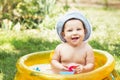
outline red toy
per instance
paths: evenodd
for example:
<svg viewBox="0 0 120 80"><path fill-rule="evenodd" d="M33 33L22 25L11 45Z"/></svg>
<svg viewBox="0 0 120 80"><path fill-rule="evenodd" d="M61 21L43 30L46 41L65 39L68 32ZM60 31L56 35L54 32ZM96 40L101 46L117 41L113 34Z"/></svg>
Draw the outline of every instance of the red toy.
<svg viewBox="0 0 120 80"><path fill-rule="evenodd" d="M69 69L69 71L74 71L74 69L78 66L71 66L67 69Z"/></svg>

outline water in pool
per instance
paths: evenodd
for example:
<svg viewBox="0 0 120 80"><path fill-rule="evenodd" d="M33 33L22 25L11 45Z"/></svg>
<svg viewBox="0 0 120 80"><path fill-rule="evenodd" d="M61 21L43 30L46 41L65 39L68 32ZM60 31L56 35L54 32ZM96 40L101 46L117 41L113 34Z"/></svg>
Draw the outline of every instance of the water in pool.
<svg viewBox="0 0 120 80"><path fill-rule="evenodd" d="M30 66L29 68L33 70L42 72L43 73L52 74L56 74L52 71L51 66L50 64L38 64L36 65ZM64 71L63 71L58 74L67 75L74 74L74 72Z"/></svg>
<svg viewBox="0 0 120 80"><path fill-rule="evenodd" d="M38 64L36 65L30 66L29 68L36 71L41 71L39 72L50 74L54 74L51 68L51 65L49 64Z"/></svg>

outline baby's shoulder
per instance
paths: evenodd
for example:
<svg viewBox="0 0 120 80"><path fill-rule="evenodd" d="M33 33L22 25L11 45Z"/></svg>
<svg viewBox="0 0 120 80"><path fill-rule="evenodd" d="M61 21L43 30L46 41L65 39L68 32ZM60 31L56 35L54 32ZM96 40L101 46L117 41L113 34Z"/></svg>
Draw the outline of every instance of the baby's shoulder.
<svg viewBox="0 0 120 80"><path fill-rule="evenodd" d="M85 43L85 48L87 51L91 51L92 49L91 45L87 43Z"/></svg>
<svg viewBox="0 0 120 80"><path fill-rule="evenodd" d="M87 55L93 55L93 49L90 44L87 43L85 47L85 51Z"/></svg>
<svg viewBox="0 0 120 80"><path fill-rule="evenodd" d="M64 47L65 46L64 43L60 43L62 44L57 45L55 49L55 53L56 53L60 54Z"/></svg>
<svg viewBox="0 0 120 80"><path fill-rule="evenodd" d="M58 50L62 49L65 45L66 44L62 43L58 45L57 45L56 49Z"/></svg>

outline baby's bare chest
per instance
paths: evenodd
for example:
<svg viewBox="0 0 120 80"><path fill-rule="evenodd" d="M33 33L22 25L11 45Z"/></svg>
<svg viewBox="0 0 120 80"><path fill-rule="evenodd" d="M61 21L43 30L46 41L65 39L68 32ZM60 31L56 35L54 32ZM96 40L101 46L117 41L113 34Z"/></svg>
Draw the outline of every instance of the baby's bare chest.
<svg viewBox="0 0 120 80"><path fill-rule="evenodd" d="M65 63L74 62L75 63L79 63L77 64L81 63L79 64L84 64L86 60L86 52L81 50L77 51L71 50L64 52L61 53L61 61Z"/></svg>

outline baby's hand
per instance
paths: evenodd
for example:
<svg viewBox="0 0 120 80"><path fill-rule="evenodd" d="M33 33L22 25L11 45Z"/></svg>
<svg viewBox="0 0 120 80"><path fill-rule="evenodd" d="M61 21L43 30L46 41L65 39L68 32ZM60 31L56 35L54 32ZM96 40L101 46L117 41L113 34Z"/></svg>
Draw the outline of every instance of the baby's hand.
<svg viewBox="0 0 120 80"><path fill-rule="evenodd" d="M71 63L66 66L69 68L72 66L78 66L80 65L75 63Z"/></svg>
<svg viewBox="0 0 120 80"><path fill-rule="evenodd" d="M61 70L64 71L68 71L69 70L67 66L62 66Z"/></svg>
<svg viewBox="0 0 120 80"><path fill-rule="evenodd" d="M74 71L75 69L79 64L73 63L71 63L66 66L68 69L68 71Z"/></svg>
<svg viewBox="0 0 120 80"><path fill-rule="evenodd" d="M84 66L82 65L79 65L77 68L76 66L75 73L78 73L76 74L83 72L84 68Z"/></svg>

